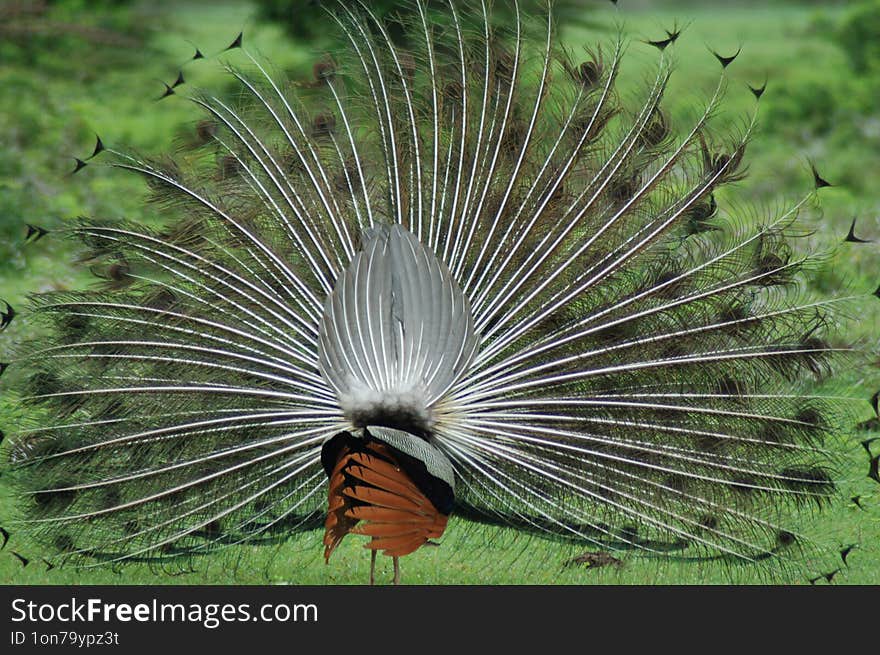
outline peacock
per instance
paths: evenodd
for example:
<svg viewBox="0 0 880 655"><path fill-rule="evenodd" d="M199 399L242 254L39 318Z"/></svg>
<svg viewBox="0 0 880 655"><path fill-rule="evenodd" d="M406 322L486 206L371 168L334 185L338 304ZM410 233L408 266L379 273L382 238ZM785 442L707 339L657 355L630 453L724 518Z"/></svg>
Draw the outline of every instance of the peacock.
<svg viewBox="0 0 880 655"><path fill-rule="evenodd" d="M790 206L757 222L719 190L742 179L758 109L738 128L716 125L732 57L720 56L718 87L688 126L676 126L663 105L679 28L652 42L657 56L641 96L633 103L616 86L627 45L622 38L575 54L558 43L552 13L527 19L514 1L511 22L499 25L487 0L470 3L413 1L398 39L365 2L338 2L326 14L347 47L319 57L308 80L282 79L238 37L230 47L247 59L244 67L223 64L237 87L234 97L198 90L190 98L204 113L190 140L170 157L150 158L97 141L92 158L145 178L159 223L77 217L48 233L75 239L97 283L89 289L36 294L27 313L34 330L3 366L28 415L4 443L4 469L18 493L16 530L42 547L54 564L87 566L173 560L275 535L320 534L325 562L347 536L370 550L372 584L378 553L391 557L397 584L400 558L442 541L449 519L572 543L597 556L619 550L752 564L798 562L811 540L797 529L797 518L834 498L848 417L844 404L811 391L857 353L838 338L839 300L813 297L804 284L815 262L791 241L806 232L797 215L827 183L814 168L815 189ZM182 95L183 73L164 95ZM48 232L32 226L32 241ZM764 88L751 88L758 106ZM94 162L77 158L76 171Z"/></svg>

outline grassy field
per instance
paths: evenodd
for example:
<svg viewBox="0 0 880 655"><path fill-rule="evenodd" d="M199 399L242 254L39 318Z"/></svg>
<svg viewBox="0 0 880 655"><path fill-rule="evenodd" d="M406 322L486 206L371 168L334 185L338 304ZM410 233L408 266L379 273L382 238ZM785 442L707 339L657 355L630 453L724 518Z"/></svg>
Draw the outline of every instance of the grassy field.
<svg viewBox="0 0 880 655"><path fill-rule="evenodd" d="M668 92L666 105L675 121L682 121L714 90L720 67L708 48L729 55L742 46L742 53L728 69L729 89L721 121L743 119L757 106L746 85L769 84L760 104L759 132L747 151L751 175L724 196L755 208L756 221L811 191L810 158L833 185L802 213L803 224L814 233L799 246L827 253L826 264L810 284L826 295L863 294L851 305L846 337L876 354L880 345L880 301L869 295L880 283L880 246L841 243L855 215L860 236L880 242L880 190L875 181L880 165L880 116L872 105L870 81L852 71L845 55L829 36L846 11L839 7L729 3L715 7L694 3L645 3L617 13L609 3L590 3L589 22L566 24L561 36L573 52L600 39L611 40L621 28L630 42L623 85L636 86L642 69L656 59L656 51L639 40L662 37L675 24L686 28L673 50L679 67ZM0 269L0 297L22 309L28 293L89 285L88 275L73 264L75 253L69 245L50 238L24 245L25 223L51 228L74 215L155 220L143 206L144 189L140 180L96 165L72 178L73 158L90 155L96 132L109 144L123 144L147 152L162 152L199 118L194 108L180 98L155 101L197 44L206 55L218 52L243 28L249 43L282 70L305 78L314 55L308 49L291 43L277 26L258 23L247 3L184 3L168 9L136 4L142 23L153 28L136 32L129 43L111 42L88 48L76 34L60 44L25 50L0 43L0 76ZM662 560L622 554L623 566L594 569L562 566L578 549L488 528L474 529L453 519L442 546L422 549L403 561L404 582L464 584L529 583L623 584L760 583L773 578L766 568ZM370 556L350 537L324 567L318 536L268 546L235 547L223 558L194 560L192 571L172 576L143 564L121 570L50 570L38 559L25 567L9 553L15 548L15 534L0 556L0 584L199 584L248 583L345 584L366 582ZM842 502L823 515L805 517L804 529L828 549L859 543L835 583L880 584L880 486L866 479L867 463L858 441L868 433L840 436L850 444L851 467L843 472ZM846 371L822 390L868 398L880 385L880 368L868 372ZM209 86L229 84L210 59L186 68L191 84ZM15 399L0 388L0 428L16 419ZM0 362L7 347L27 324L22 320L0 338ZM102 19L74 14L65 20L109 29ZM11 511L10 500L0 494L0 527ZM807 572L820 573L825 562L806 560ZM864 511L846 501L860 495ZM797 574L792 580L806 583L808 575ZM866 401L861 421L871 415Z"/></svg>

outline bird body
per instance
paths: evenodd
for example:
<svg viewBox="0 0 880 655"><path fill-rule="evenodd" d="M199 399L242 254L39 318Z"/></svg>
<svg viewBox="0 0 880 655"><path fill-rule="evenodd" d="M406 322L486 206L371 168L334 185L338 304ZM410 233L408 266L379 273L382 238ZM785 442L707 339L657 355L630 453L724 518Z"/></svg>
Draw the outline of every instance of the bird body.
<svg viewBox="0 0 880 655"><path fill-rule="evenodd" d="M360 440L343 431L322 446L322 461L329 478L328 516L325 526L325 560L348 532L373 536L368 547L394 557L397 570L397 558L442 535L453 505L454 471L447 457L432 442L432 434L450 408L444 406L449 388L466 373L477 347L470 306L446 267L409 232L399 226L379 226L363 239L365 248L354 257L326 300L321 323L318 356L322 373L333 387L340 407L350 423L361 430Z"/></svg>
<svg viewBox="0 0 880 655"><path fill-rule="evenodd" d="M21 398L36 417L11 439L6 459L22 495L23 527L65 560L88 564L197 554L276 533L288 536L324 528L325 561L347 534L368 536L366 547L397 559L442 536L450 516L581 544L747 562L782 560L806 542L785 517L834 496L834 446L843 413L836 404L809 391L849 349L832 345L835 301L808 298L800 284L810 262L788 246L804 201L759 225L744 225L714 193L740 178L754 116L739 133L720 138L711 127L732 58L723 62L718 88L695 123L676 136L662 107L677 30L658 50L659 62L639 107L625 107L614 90L624 46L592 51L582 64L554 43L552 17L533 42L517 10L512 28L493 27L485 2L470 10L450 1L441 24L417 1L405 48L365 6L342 3L329 15L349 41L349 53L320 59L313 82L285 87L245 50L253 74L228 67L242 94L235 104L206 92L193 96L212 128L176 160L154 161L100 144L113 166L143 175L168 220L160 227L82 218L62 229L80 241L101 288L36 296L30 314L46 329L10 363L26 373Z"/></svg>
<svg viewBox="0 0 880 655"><path fill-rule="evenodd" d="M333 439L328 452L333 454L323 458L335 462L329 472L328 511L325 523L325 561L329 561L330 556L343 537L350 533L373 537L366 547L374 551L382 550L384 554L395 558L395 571L397 558L410 554L433 539L442 537L453 504L452 477L446 475L448 481L435 477L420 460L401 452L396 453L389 445L367 433L360 440L345 431ZM408 462L413 474L409 474L400 461ZM400 433L396 437L406 439L407 435ZM334 443L344 439L345 444ZM374 577L371 565L371 583Z"/></svg>

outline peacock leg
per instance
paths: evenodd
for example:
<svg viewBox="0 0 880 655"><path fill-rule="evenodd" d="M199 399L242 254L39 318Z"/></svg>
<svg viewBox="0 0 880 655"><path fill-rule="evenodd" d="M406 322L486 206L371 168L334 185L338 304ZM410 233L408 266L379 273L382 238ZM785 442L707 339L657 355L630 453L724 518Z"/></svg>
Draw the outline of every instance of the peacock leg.
<svg viewBox="0 0 880 655"><path fill-rule="evenodd" d="M373 549L371 552L371 557L370 574L369 583L372 587L375 583L375 568L377 553L377 551Z"/></svg>
<svg viewBox="0 0 880 655"><path fill-rule="evenodd" d="M400 585L400 574L399 561L399 557L395 556L393 558L393 566L394 570L393 585Z"/></svg>

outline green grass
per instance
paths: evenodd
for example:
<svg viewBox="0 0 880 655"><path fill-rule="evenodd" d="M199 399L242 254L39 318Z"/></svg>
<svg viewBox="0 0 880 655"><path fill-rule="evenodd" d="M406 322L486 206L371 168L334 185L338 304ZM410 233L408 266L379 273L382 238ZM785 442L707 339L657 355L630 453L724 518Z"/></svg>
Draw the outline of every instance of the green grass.
<svg viewBox="0 0 880 655"><path fill-rule="evenodd" d="M850 72L845 57L825 34L841 17L839 7L819 12L811 7L726 4L720 8L691 3L674 9L614 11L596 3L590 26L567 25L562 37L573 50L615 37L618 19L631 39L623 87L636 94L641 71L658 57L656 51L638 40L659 37L676 22L687 27L672 52L680 65L663 103L680 126L714 90L720 67L706 46L725 54L744 49L728 70L729 90L720 124L749 115L757 104L745 85L770 81L760 104L759 132L748 150L750 176L725 196L759 208L755 221L771 215L781 198L789 204L811 191L808 157L816 161L823 175L836 184L802 212L801 221L814 233L801 247L828 252L826 265L811 281L815 291L830 296L864 294L850 305L846 336L876 353L880 339L880 302L868 295L880 282L880 251L876 245L841 244L853 216L859 216L859 234L880 241L880 190L875 181L880 165L880 127L870 102L869 82ZM247 40L280 69L305 78L312 56L309 49L286 41L280 28L257 24L247 4L178 4L173 11L140 7L145 24L154 26L139 48L87 47L73 40L69 46L82 56L71 56L66 48L49 48L0 67L0 124L6 125L0 161L0 245L0 297L23 309L28 293L90 285L88 274L71 264L76 252L69 245L50 238L23 246L25 222L51 228L78 214L156 220L143 205L144 185L133 177L94 165L71 179L72 157L90 154L96 131L109 144L123 144L148 152L161 152L199 117L181 97L154 101L191 53L194 42L207 54L219 52L243 27ZM623 553L624 566L593 569L561 566L578 551L572 547L489 528L472 529L453 520L440 548L424 548L402 561L405 583L600 583L604 584L765 582L770 574L766 568L656 560ZM139 564L120 571L51 569L37 559L24 569L8 552L15 548L15 535L0 557L0 583L34 584L365 583L370 557L351 536L325 567L318 538L312 536L272 546L234 547L224 557L196 559L193 572L173 577ZM843 472L842 503L827 513L806 519L824 547L859 542L839 583L880 584L880 487L866 478L867 464L856 435L845 435L851 464ZM875 367L866 372L846 371L823 390L867 397L880 386L880 371ZM228 84L210 60L186 66L188 82L208 87ZM0 393L0 426L14 422L17 411L13 397ZM18 320L14 330L0 337L0 361L13 340L27 330L27 320ZM11 501L1 497L0 518L11 516ZM818 573L827 562L807 560L805 568ZM845 501L860 494L865 512ZM391 576L384 557L382 575Z"/></svg>

